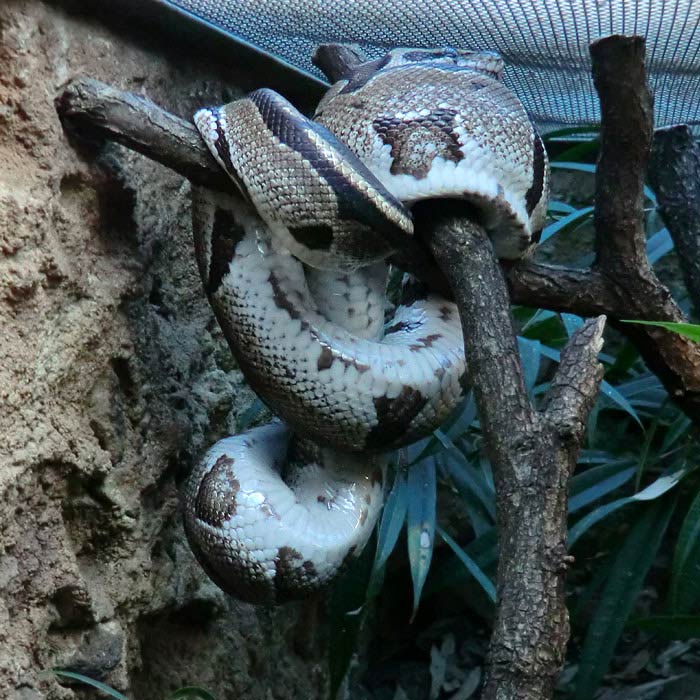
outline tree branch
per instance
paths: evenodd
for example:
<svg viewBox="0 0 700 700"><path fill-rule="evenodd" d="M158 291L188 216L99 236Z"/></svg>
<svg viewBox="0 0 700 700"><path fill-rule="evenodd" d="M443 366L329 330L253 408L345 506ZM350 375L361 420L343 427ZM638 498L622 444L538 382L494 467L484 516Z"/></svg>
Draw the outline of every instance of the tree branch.
<svg viewBox="0 0 700 700"><path fill-rule="evenodd" d="M624 256L617 256L618 268L602 266L590 271L543 265L526 260L509 267L508 278L514 302L586 316L604 314L635 343L649 366L659 377L670 394L694 421L700 425L700 346L681 336L657 328L617 324L618 319L631 319L677 321L684 318L647 263L638 275ZM227 177L215 163L191 123L167 112L148 100L90 79L79 79L68 84L56 101L57 110L68 131L116 141L168 166L197 184L229 192L231 185ZM451 295L447 282L425 247L417 239L411 241L391 259L398 267L412 272L430 286L444 294ZM619 226L616 236L625 235ZM609 99L616 99L613 90Z"/></svg>
<svg viewBox="0 0 700 700"><path fill-rule="evenodd" d="M604 317L589 321L575 333L564 352L542 412L537 412L528 400L512 321L505 279L485 230L450 206L441 206L431 231L431 250L454 290L462 321L466 356L487 451L492 464L496 489L500 548L497 585L498 603L488 660L488 671L483 700L546 700L551 697L564 659L569 632L564 590L566 565L567 499L569 478L575 467L586 420L596 396L603 369L596 358L602 344Z"/></svg>
<svg viewBox="0 0 700 700"><path fill-rule="evenodd" d="M323 44L318 46L312 58L312 63L323 72L331 84L340 80L354 66L367 60L367 57L359 47L339 44Z"/></svg>
<svg viewBox="0 0 700 700"><path fill-rule="evenodd" d="M193 124L166 111L146 98L120 90L94 79L83 78L69 82L55 102L57 111L65 128L72 133L114 141L140 153L174 170L195 184L225 192L232 192L233 183L214 160ZM402 237L396 252L390 259L393 264L415 275L432 288L447 296L452 295L444 277L419 239Z"/></svg>
<svg viewBox="0 0 700 700"><path fill-rule="evenodd" d="M689 127L684 124L657 130L654 136L649 178L657 196L659 211L675 244L679 263L696 315L700 319L700 148L695 142Z"/></svg>

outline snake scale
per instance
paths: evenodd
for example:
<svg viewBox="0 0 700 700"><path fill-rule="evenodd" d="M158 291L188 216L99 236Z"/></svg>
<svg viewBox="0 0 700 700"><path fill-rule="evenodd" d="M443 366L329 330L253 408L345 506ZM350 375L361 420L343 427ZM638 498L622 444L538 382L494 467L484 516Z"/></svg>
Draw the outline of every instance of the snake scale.
<svg viewBox="0 0 700 700"><path fill-rule="evenodd" d="M357 65L327 92L310 121L278 94L263 88L222 107L200 109L194 121L215 159L235 183L230 196L195 190L193 203L196 258L207 296L233 353L248 383L280 420L215 443L192 472L184 491L185 530L195 555L212 580L226 592L253 603L277 603L303 596L325 587L366 544L382 507L383 453L430 434L462 399L466 368L459 314L453 303L432 293L417 293L413 286L389 314L385 293L387 273L386 257L415 231L410 207L420 200L447 198L469 200L502 258L518 258L537 237L544 220L548 188L548 165L542 141L517 98L501 83L502 59L490 52L396 49L381 59Z"/></svg>

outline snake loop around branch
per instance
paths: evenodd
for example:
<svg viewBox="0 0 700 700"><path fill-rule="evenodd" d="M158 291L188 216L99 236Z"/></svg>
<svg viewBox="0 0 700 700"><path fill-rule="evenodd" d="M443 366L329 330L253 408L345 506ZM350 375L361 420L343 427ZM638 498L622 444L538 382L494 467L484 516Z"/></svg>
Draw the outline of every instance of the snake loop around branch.
<svg viewBox="0 0 700 700"><path fill-rule="evenodd" d="M276 603L306 595L326 585L365 544L381 510L383 453L431 433L462 399L466 371L461 327L455 304L432 293L413 295L400 301L387 318L385 258L414 232L410 207L421 200L458 199L469 201L502 258L521 256L543 225L548 189L548 167L542 141L516 97L501 83L502 60L490 52L396 49L380 60L356 66L323 97L312 122L276 93L264 88L225 106L199 110L194 121L211 152L233 181L231 197L198 190L193 201L196 258L207 296L245 378L281 421L217 442L192 472L185 491L185 526L191 546L210 577L227 592L251 602Z"/></svg>

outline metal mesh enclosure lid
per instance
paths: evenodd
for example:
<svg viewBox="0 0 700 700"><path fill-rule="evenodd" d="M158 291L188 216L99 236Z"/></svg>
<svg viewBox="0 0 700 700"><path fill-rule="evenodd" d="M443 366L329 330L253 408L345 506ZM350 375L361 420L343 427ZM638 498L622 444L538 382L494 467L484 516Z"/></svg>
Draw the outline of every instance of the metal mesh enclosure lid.
<svg viewBox="0 0 700 700"><path fill-rule="evenodd" d="M502 53L507 63L505 82L516 92L534 119L543 126L590 124L599 121L598 103L590 75L589 42L612 33L635 34L646 37L649 75L655 94L656 126L678 123L700 124L700 0L457 0L157 0L242 42L257 47L301 71L322 78L309 59L318 43L338 42L358 44L373 58L396 46L490 49Z"/></svg>

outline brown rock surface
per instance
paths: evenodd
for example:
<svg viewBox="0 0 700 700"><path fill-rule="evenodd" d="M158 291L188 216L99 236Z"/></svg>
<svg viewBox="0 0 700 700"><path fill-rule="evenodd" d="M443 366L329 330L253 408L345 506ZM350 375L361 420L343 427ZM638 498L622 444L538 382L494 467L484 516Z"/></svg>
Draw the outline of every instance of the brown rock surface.
<svg viewBox="0 0 700 700"><path fill-rule="evenodd" d="M227 599L202 575L185 543L178 511L178 488L193 459L210 443L235 427L235 417L249 405L253 396L244 388L202 293L191 249L187 185L179 176L119 147L80 141L63 133L52 102L62 83L75 76L88 75L145 95L181 116L235 94L230 81L245 82L220 66L213 71L200 56L185 60L181 49L160 37L158 27L140 27L140 37L95 17L86 17L62 3L51 5L35 0L0 3L0 429L4 440L0 453L0 698L12 700L94 698L94 691L59 685L46 669L65 667L108 682L134 700L161 698L182 685L197 684L224 698L322 698L326 679L321 641L304 629L303 608L262 611Z"/></svg>

